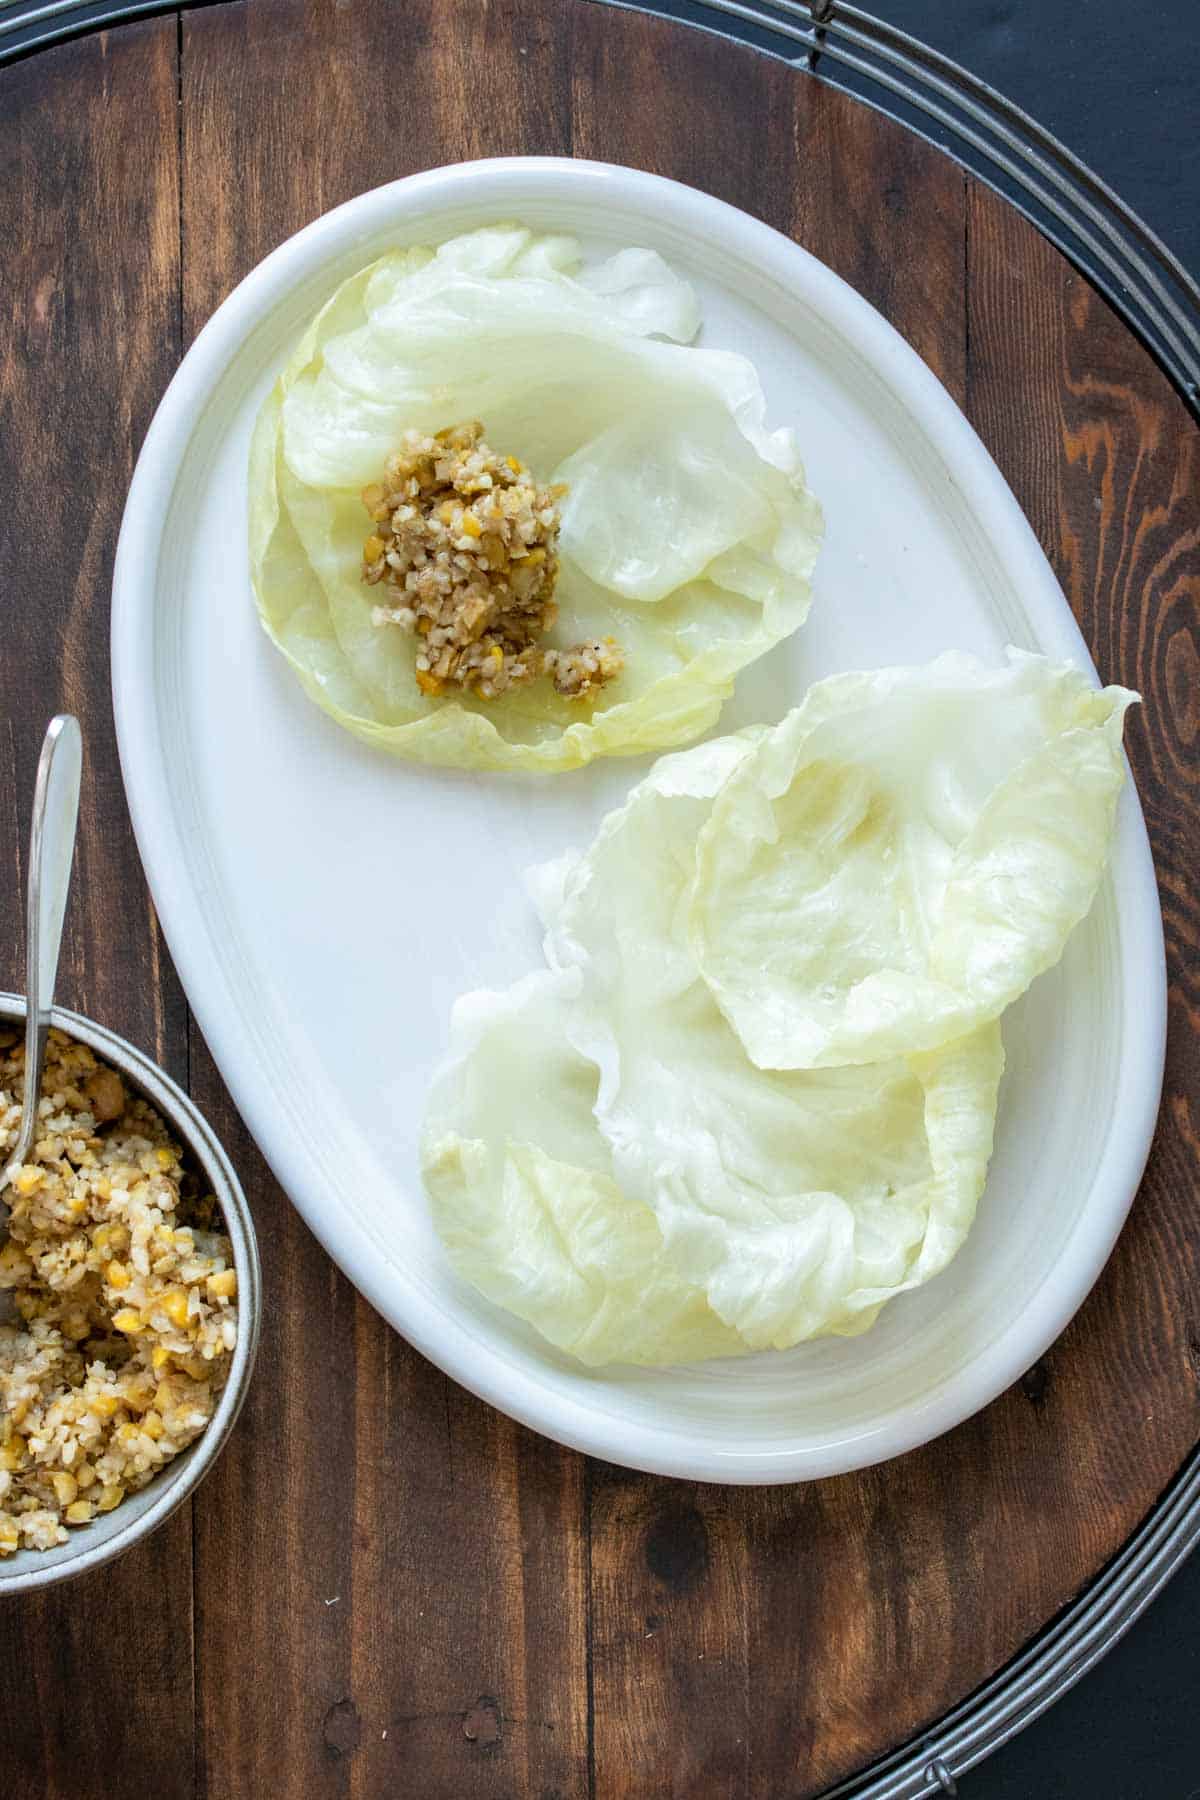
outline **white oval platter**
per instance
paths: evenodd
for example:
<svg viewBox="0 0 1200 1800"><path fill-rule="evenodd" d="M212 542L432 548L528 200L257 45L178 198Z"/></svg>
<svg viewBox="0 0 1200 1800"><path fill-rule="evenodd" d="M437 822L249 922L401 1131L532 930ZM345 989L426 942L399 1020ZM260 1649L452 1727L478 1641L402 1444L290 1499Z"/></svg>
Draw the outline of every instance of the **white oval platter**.
<svg viewBox="0 0 1200 1800"><path fill-rule="evenodd" d="M647 758L606 761L572 774L528 779L435 771L393 760L358 743L313 707L258 628L246 560L246 459L253 418L293 339L338 282L393 244L433 241L498 218L577 233L590 256L628 244L654 246L697 283L705 311L702 342L747 352L764 378L771 424L794 423L828 525L810 621L797 636L744 675L719 729L782 717L813 679L840 669L921 661L953 646L997 661L1008 643L1091 664L1062 592L1006 484L951 398L890 326L842 281L782 235L700 192L621 167L548 159L507 159L438 169L360 196L276 249L227 299L190 349L149 430L128 498L113 583L113 690L123 772L141 854L168 942L203 1033L248 1125L301 1214L353 1282L419 1350L484 1399L555 1439L622 1464L711 1481L776 1482L827 1476L902 1453L961 1422L1017 1378L1061 1331L1095 1281L1125 1217L1145 1162L1161 1089L1165 1011L1162 927L1145 829L1132 788L1123 797L1111 874L1062 961L1005 1020L1007 1061L993 1165L973 1235L946 1274L891 1304L870 1334L729 1363L658 1371L582 1369L453 1278L430 1226L414 1151L430 1070L443 1050L451 1001L466 988L504 985L539 961L538 937L521 881L527 866L581 843L648 765Z"/></svg>

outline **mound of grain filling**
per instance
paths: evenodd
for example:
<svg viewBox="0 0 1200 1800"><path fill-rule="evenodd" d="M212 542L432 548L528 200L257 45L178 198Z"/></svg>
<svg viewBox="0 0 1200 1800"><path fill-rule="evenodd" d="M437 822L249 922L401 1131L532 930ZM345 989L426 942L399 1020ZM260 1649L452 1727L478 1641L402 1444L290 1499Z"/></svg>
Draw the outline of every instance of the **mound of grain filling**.
<svg viewBox="0 0 1200 1800"><path fill-rule="evenodd" d="M422 693L439 696L449 684L488 701L545 673L567 699L583 700L620 675L624 655L612 638L592 639L562 650L542 646L538 640L555 625L559 611L553 597L558 571L559 502L566 486L541 487L517 457L497 455L483 440L483 425L475 421L428 436L408 431L400 451L387 462L384 481L364 489L362 499L375 525L363 549L363 580L388 590L391 603L372 607L375 626L397 626L421 637L414 670Z"/></svg>
<svg viewBox="0 0 1200 1800"><path fill-rule="evenodd" d="M45 1550L68 1540L67 1528L111 1511L196 1438L213 1415L237 1339L236 1277L228 1238L209 1228L218 1217L213 1196L204 1196L158 1114L85 1047L51 1031L34 1152L2 1196L11 1210L8 1238L0 1250L0 1364L0 1557L24 1548ZM0 1025L0 1167L19 1132L24 1059L19 1033Z"/></svg>

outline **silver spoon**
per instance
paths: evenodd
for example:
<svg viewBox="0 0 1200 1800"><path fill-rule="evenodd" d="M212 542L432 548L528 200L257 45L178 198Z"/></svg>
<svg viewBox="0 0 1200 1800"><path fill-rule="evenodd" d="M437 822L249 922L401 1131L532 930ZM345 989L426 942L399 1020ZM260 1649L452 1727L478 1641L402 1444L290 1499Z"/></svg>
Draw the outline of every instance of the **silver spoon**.
<svg viewBox="0 0 1200 1800"><path fill-rule="evenodd" d="M36 1136L39 1097L75 843L82 763L82 742L78 720L64 713L51 720L45 736L37 770L31 830L27 904L27 986L24 1079L21 1124L18 1139L0 1177L0 1196L8 1187L18 1168L27 1160ZM0 1197L0 1240L6 1236L9 1209Z"/></svg>

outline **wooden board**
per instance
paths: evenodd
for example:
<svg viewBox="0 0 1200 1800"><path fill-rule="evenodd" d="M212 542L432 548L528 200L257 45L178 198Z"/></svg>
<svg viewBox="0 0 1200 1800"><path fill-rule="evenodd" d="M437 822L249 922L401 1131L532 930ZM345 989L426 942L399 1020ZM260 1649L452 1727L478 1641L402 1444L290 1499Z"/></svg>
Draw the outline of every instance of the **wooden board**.
<svg viewBox="0 0 1200 1800"><path fill-rule="evenodd" d="M152 1049L208 1110L242 1173L258 1220L268 1308L259 1370L242 1424L194 1504L130 1559L44 1598L8 1604L0 1638L5 1800L334 1799L801 1800L902 1742L991 1675L1092 1578L1144 1516L1200 1434L1200 905L1194 875L1200 843L1200 434L1148 357L1084 282L1012 210L922 141L799 71L684 27L576 0L253 0L130 25L53 49L0 72L0 216L13 321L0 340L0 555L6 611L0 670L0 833L20 853L0 867L0 909L16 920L34 759L46 717L63 705L82 716L88 749L82 842L62 997ZM331 1267L267 1173L210 1063L159 938L122 803L107 680L108 581L125 486L147 420L182 350L219 300L274 244L331 205L394 176L462 157L524 151L620 159L706 188L800 239L882 309L963 403L1033 520L1105 676L1143 691L1129 746L1157 855L1172 972L1166 1104L1149 1170L1130 1223L1096 1291L1048 1357L982 1415L922 1452L852 1478L757 1492L658 1480L559 1450L462 1393L384 1326ZM14 931L0 939L0 984L21 985Z"/></svg>

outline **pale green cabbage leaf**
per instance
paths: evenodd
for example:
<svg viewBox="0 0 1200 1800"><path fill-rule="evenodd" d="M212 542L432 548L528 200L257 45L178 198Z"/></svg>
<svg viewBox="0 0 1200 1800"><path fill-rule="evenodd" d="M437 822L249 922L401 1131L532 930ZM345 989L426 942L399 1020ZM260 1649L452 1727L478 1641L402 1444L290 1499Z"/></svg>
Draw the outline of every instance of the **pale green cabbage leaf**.
<svg viewBox="0 0 1200 1800"><path fill-rule="evenodd" d="M994 671L953 652L927 666L838 675L811 688L801 706L761 738L722 788L699 835L695 882L688 901L691 949L705 982L754 1062L765 1069L808 1069L865 1063L945 1044L993 1020L1061 955L1068 935L1090 908L1107 861L1124 767L1121 743L1124 712L1137 696L1119 687L1096 690L1077 669L1010 649L1006 666Z"/></svg>
<svg viewBox="0 0 1200 1800"><path fill-rule="evenodd" d="M870 1325L884 1301L944 1268L967 1233L985 1180L1003 1054L995 1025L930 1055L894 1058L874 1067L780 1075L755 1069L698 976L685 931L697 836L718 790L754 750L755 733L663 759L603 827L587 855L543 870L534 882L551 970L504 995L470 996L456 1011L451 1065L435 1083L425 1137L425 1170L438 1224L459 1272L585 1362L677 1362L790 1345L824 1333L855 1334Z"/></svg>
<svg viewBox="0 0 1200 1800"><path fill-rule="evenodd" d="M592 1114L598 1071L569 1042L566 1029L577 996L578 980L541 971L504 994L475 994L457 1003L452 1034L453 1054L433 1085L424 1142L423 1171L435 1222L457 1272L494 1302L530 1322L548 1341L588 1364L688 1362L745 1353L746 1345L709 1307L702 1289L667 1251L653 1211L624 1194L613 1178L610 1157Z"/></svg>
<svg viewBox="0 0 1200 1800"><path fill-rule="evenodd" d="M313 699L353 733L398 755L461 766L561 770L603 754L635 753L687 742L713 724L739 670L795 630L806 616L821 525L790 430L767 430L762 389L753 366L741 355L691 346L700 322L695 292L652 251L627 249L589 271L573 240L502 225L464 234L438 248L400 250L345 281L305 333L258 417L250 459L250 564L261 620ZM414 639L370 620L376 594L361 582L361 550L368 522L359 496L410 427L431 431L472 418L482 419L493 448L522 457L541 479L567 481L560 540L559 621L548 642L566 646L588 636L615 636L627 654L625 672L590 703L569 702L544 679L491 701L422 696L416 684Z"/></svg>

